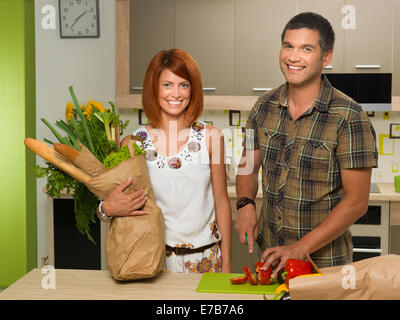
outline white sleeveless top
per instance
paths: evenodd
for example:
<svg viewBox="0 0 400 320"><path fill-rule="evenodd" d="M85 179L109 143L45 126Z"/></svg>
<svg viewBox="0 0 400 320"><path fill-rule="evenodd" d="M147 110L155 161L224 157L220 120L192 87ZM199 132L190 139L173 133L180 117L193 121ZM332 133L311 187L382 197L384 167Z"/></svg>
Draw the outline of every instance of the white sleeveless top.
<svg viewBox="0 0 400 320"><path fill-rule="evenodd" d="M191 126L189 139L184 148L175 155L167 156L158 154L145 127L141 127L132 133L141 136L144 141L145 154L156 202L162 211L165 219L165 243L172 247L198 248L216 242L221 238L217 228L215 217L215 207L211 181L210 164L210 159L206 144L205 123L197 122Z"/></svg>

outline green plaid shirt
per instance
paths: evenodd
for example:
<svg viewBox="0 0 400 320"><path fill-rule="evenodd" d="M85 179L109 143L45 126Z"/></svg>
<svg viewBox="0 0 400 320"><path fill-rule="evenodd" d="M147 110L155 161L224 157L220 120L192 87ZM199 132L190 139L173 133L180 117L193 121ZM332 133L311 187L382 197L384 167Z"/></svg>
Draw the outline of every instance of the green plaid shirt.
<svg viewBox="0 0 400 320"><path fill-rule="evenodd" d="M323 81L319 95L310 109L293 122L288 111L287 94L287 83L267 92L259 98L252 110L247 121L244 149L260 149L262 161L262 183L264 202L258 224L259 234L257 241L262 249L275 246L288 245L297 241L320 224L345 195L342 185L341 169L376 167L378 156L375 140L375 132L366 114L355 101L331 86L326 77L322 75ZM318 267L324 267L344 264L352 260L352 243L350 230L347 230L343 235L311 255Z"/></svg>

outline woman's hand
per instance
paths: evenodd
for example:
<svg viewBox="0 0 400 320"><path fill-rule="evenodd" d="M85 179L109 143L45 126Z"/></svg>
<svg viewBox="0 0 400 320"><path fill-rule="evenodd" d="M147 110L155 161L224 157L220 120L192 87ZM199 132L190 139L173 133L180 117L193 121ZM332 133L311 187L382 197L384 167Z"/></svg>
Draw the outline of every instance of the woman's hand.
<svg viewBox="0 0 400 320"><path fill-rule="evenodd" d="M148 211L144 211L140 210L144 205L147 200L147 196L144 191L141 190L133 192L130 194L126 194L122 192L132 183L132 178L129 178L128 180L121 184L113 191L109 195L104 201L102 205L102 211L108 216L121 216L144 215L151 213Z"/></svg>

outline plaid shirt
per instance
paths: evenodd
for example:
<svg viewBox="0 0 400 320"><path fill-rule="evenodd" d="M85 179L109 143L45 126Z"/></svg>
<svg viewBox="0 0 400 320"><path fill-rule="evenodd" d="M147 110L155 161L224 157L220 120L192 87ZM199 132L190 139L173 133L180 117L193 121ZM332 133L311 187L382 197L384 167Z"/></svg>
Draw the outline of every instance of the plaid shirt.
<svg viewBox="0 0 400 320"><path fill-rule="evenodd" d="M257 241L262 249L275 246L288 245L297 241L320 224L345 195L341 178L341 169L376 167L378 155L375 142L375 132L366 114L356 102L331 86L326 77L322 75L323 81L318 97L310 109L293 122L288 111L287 94L287 84L267 92L259 98L252 110L247 121L244 145L245 149L260 149L263 170L262 181L264 202L258 224L259 235ZM310 255L318 266L325 267L344 264L352 260L352 243L350 229L329 244Z"/></svg>

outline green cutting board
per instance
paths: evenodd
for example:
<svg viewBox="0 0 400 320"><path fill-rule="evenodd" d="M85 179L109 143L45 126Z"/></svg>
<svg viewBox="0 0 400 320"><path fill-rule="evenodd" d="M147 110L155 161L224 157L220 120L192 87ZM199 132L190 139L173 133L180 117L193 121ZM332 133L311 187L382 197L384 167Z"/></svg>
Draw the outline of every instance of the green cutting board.
<svg viewBox="0 0 400 320"><path fill-rule="evenodd" d="M200 281L196 290L198 292L230 293L249 294L262 294L275 295L275 291L279 284L280 283L276 283L269 285L252 285L248 282L244 284L231 284L230 279L235 277L244 276L244 274L234 273L204 273Z"/></svg>

